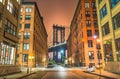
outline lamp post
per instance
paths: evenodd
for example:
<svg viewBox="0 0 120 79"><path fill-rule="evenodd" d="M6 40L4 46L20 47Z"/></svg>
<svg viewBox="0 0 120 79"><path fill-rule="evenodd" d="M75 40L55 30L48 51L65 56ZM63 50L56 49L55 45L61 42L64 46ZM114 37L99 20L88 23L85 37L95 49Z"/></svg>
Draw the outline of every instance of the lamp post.
<svg viewBox="0 0 120 79"><path fill-rule="evenodd" d="M98 38L97 41L96 48L98 51L97 55L98 59L99 70L99 74L101 75L101 66L100 68L101 63L102 55L100 51L101 47L100 46L100 40ZM101 79L101 77L99 75L99 79Z"/></svg>
<svg viewBox="0 0 120 79"><path fill-rule="evenodd" d="M31 62L29 68L30 66L30 72L29 70L30 74L32 70L32 61L34 58L34 56L29 56L30 62Z"/></svg>
<svg viewBox="0 0 120 79"><path fill-rule="evenodd" d="M101 63L102 55L100 51L101 47L100 46L100 40L97 35L94 35L93 38L96 39L96 43L97 55L99 68L99 73L101 76L101 66L100 68ZM101 78L99 75L99 79Z"/></svg>
<svg viewBox="0 0 120 79"><path fill-rule="evenodd" d="M46 57L44 57L42 61L43 61L44 66L45 68Z"/></svg>

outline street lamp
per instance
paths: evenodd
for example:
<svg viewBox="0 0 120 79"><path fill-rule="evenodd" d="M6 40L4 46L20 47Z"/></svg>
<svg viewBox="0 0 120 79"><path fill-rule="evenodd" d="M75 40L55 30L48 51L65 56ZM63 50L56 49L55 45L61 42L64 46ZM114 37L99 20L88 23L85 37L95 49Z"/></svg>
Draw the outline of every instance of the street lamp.
<svg viewBox="0 0 120 79"><path fill-rule="evenodd" d="M44 65L45 68L45 65L46 57L44 57L42 61L43 61Z"/></svg>
<svg viewBox="0 0 120 79"><path fill-rule="evenodd" d="M31 63L29 67L30 67L30 74L32 70L32 61L34 58L34 56L30 56L27 58L29 58Z"/></svg>
<svg viewBox="0 0 120 79"><path fill-rule="evenodd" d="M100 64L101 66L101 61L100 60L102 59L102 55L100 51L101 47L100 46L100 40L97 35L94 35L93 38L96 39L96 43L97 55L98 60L99 70L100 70L99 73L101 76L101 69ZM98 78L100 79L100 77Z"/></svg>

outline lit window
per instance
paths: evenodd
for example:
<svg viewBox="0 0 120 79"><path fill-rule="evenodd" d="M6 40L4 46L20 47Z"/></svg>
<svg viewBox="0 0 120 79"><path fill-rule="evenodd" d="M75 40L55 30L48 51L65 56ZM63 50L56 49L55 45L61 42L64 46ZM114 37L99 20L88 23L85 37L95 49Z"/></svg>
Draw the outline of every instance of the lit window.
<svg viewBox="0 0 120 79"><path fill-rule="evenodd" d="M86 26L91 26L91 21L89 20L86 21Z"/></svg>
<svg viewBox="0 0 120 79"><path fill-rule="evenodd" d="M27 50L29 49L29 44L28 43L24 43L24 48L22 49Z"/></svg>
<svg viewBox="0 0 120 79"><path fill-rule="evenodd" d="M22 15L20 15L20 20L22 20Z"/></svg>
<svg viewBox="0 0 120 79"><path fill-rule="evenodd" d="M25 18L25 20L30 20L31 18L31 16L30 15L26 15Z"/></svg>
<svg viewBox="0 0 120 79"><path fill-rule="evenodd" d="M85 4L85 8L89 8L90 6L89 2L86 2Z"/></svg>
<svg viewBox="0 0 120 79"><path fill-rule="evenodd" d="M20 11L23 12L23 8L21 7Z"/></svg>
<svg viewBox="0 0 120 79"><path fill-rule="evenodd" d="M20 0L16 0L19 4L20 4Z"/></svg>
<svg viewBox="0 0 120 79"><path fill-rule="evenodd" d="M8 0L7 9L10 13L12 13L13 7L13 5L10 0Z"/></svg>
<svg viewBox="0 0 120 79"><path fill-rule="evenodd" d="M89 51L89 59L94 59L94 52L93 51Z"/></svg>
<svg viewBox="0 0 120 79"><path fill-rule="evenodd" d="M30 33L24 33L24 39L29 39L30 37Z"/></svg>
<svg viewBox="0 0 120 79"><path fill-rule="evenodd" d="M26 12L31 12L33 10L29 7L27 7L26 10Z"/></svg>

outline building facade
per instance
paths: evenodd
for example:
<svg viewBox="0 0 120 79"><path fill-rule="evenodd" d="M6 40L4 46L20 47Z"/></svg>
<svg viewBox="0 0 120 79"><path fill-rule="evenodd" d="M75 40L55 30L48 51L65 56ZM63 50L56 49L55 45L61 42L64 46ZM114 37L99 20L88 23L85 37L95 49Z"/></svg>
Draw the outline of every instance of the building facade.
<svg viewBox="0 0 120 79"><path fill-rule="evenodd" d="M72 64L78 66L83 66L96 65L96 66L103 62L101 58L103 57L98 58L98 54L99 52L101 57L99 42L97 41L99 38L99 34L97 21L96 6L95 0L79 0L76 10L71 23L70 30L70 34L68 40L68 53L69 59L68 57L69 63L70 64Z"/></svg>
<svg viewBox="0 0 120 79"><path fill-rule="evenodd" d="M105 62L106 62L106 66L105 69L110 71L113 72L117 73L120 72L120 61L119 63L120 59L120 8L119 10L120 6L120 0L96 0L97 10L98 17L99 29L100 33L101 45L101 52L103 53Z"/></svg>
<svg viewBox="0 0 120 79"><path fill-rule="evenodd" d="M43 19L40 13L37 5L36 2L22 2L21 10L20 19L19 32L18 36L19 40L18 49L18 63L22 66L24 66L29 67L29 66L33 67L40 66L44 66L47 59L46 60L47 54L47 34L43 21Z"/></svg>
<svg viewBox="0 0 120 79"><path fill-rule="evenodd" d="M16 57L17 50L16 52L18 40L17 35L18 32L19 18L20 2L20 0L0 0L0 65L15 65Z"/></svg>

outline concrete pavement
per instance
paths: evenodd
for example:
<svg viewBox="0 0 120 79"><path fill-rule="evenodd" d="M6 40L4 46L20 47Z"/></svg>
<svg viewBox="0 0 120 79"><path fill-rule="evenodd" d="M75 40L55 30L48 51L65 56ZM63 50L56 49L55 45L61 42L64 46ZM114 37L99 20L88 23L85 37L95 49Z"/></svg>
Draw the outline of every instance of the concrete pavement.
<svg viewBox="0 0 120 79"><path fill-rule="evenodd" d="M19 72L21 73L17 73L9 75L4 76L0 76L0 79L20 79L27 76L34 74L36 73L34 72L29 73L25 72Z"/></svg>
<svg viewBox="0 0 120 79"><path fill-rule="evenodd" d="M29 76L33 74L35 74L35 72L40 71L49 70L45 68L33 68L31 73L28 74L26 71L22 71L21 73L11 74L13 75L7 75L7 78L5 79L19 79L23 78L27 76ZM102 77L107 77L109 79L109 78L120 79L120 75L115 74L110 72L104 71L102 69L101 74ZM77 70L82 71L82 70L80 67L75 67L77 68L64 68L67 70ZM100 73L99 70L94 71L96 72L89 72L89 74L98 75L99 77ZM3 79L1 76L0 79ZM60 67L59 69L61 70ZM54 70L53 68L52 71ZM51 69L50 68L50 70L51 70ZM84 71L84 68L83 70Z"/></svg>
<svg viewBox="0 0 120 79"><path fill-rule="evenodd" d="M107 71L101 70L101 73L100 70L96 70L95 72L89 72L92 74L99 75L112 78L119 79L120 79L120 75L112 73Z"/></svg>

